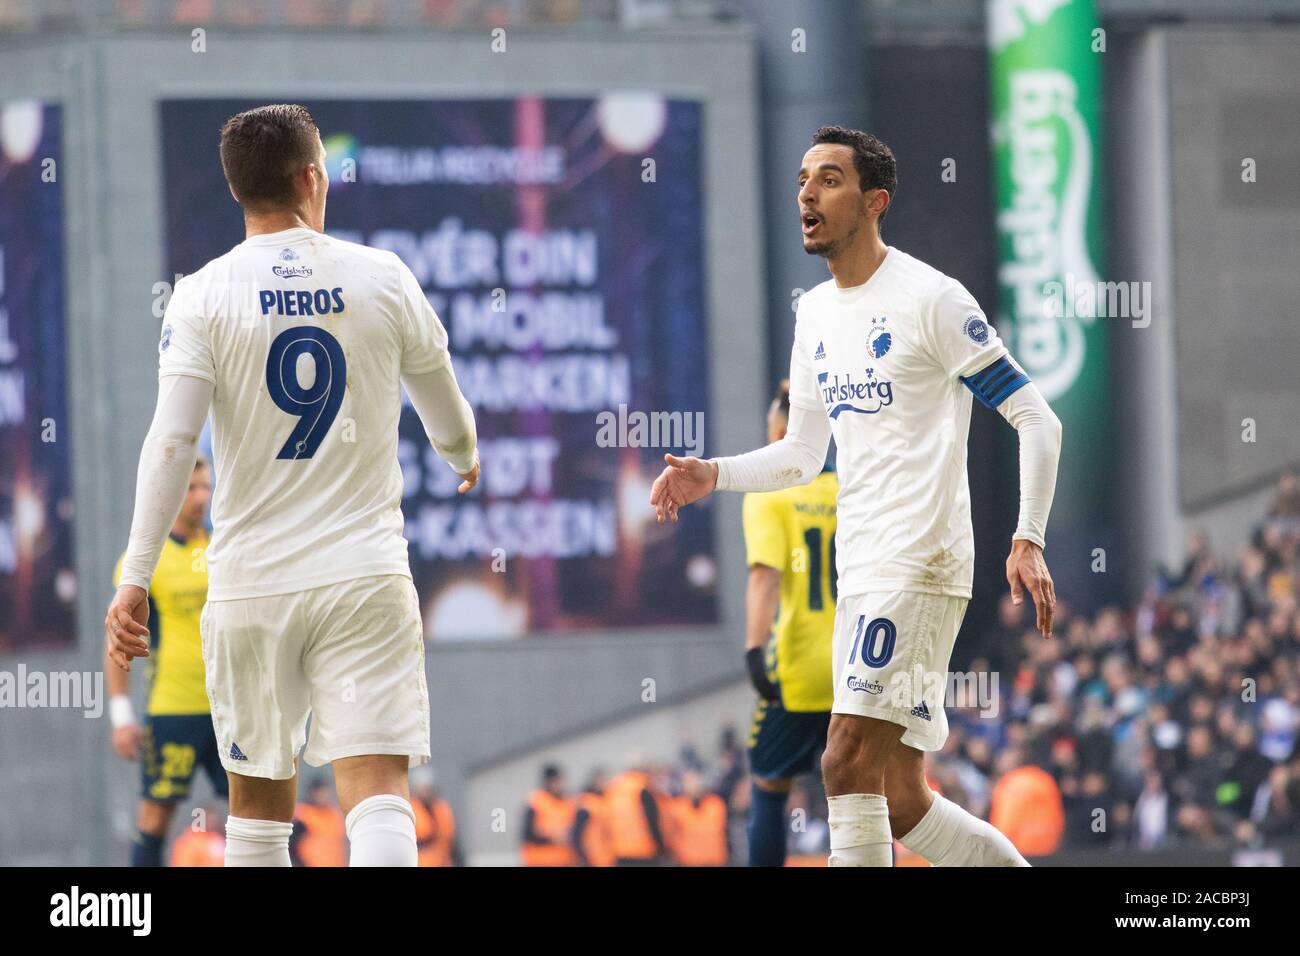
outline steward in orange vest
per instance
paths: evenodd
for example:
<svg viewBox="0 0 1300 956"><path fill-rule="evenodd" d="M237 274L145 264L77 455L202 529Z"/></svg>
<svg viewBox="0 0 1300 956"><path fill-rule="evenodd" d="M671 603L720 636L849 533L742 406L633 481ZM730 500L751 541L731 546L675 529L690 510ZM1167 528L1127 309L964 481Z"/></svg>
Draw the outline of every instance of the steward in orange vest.
<svg viewBox="0 0 1300 956"><path fill-rule="evenodd" d="M699 774L687 771L682 777L683 795L672 798L669 804L673 853L677 862L684 866L725 866L729 859L726 803L717 794L704 792Z"/></svg>
<svg viewBox="0 0 1300 956"><path fill-rule="evenodd" d="M415 816L416 836L418 851L418 867L450 867L455 865L455 826L454 815L449 804L435 793L431 797L413 793L411 801Z"/></svg>
<svg viewBox="0 0 1300 956"><path fill-rule="evenodd" d="M615 864L609 808L604 792L606 784L603 772L598 770L593 775L586 790L579 797L573 832L572 844L580 865L595 867L609 867Z"/></svg>
<svg viewBox="0 0 1300 956"><path fill-rule="evenodd" d="M307 801L298 804L295 809L294 828L290 841L291 859L298 865L310 867L341 867L347 864L345 819L339 808L332 801L328 784L320 779L311 786Z"/></svg>
<svg viewBox="0 0 1300 956"><path fill-rule="evenodd" d="M606 788L605 796L609 817L613 851L619 865L652 865L658 863L666 850L661 823L660 804L651 788L648 774L640 770L629 770L615 776Z"/></svg>
<svg viewBox="0 0 1300 956"><path fill-rule="evenodd" d="M524 866L556 867L577 865L577 858L570 841L575 815L574 803L563 795L563 774L556 765L543 767L542 786L530 794L525 816L524 834L521 849L521 859Z"/></svg>

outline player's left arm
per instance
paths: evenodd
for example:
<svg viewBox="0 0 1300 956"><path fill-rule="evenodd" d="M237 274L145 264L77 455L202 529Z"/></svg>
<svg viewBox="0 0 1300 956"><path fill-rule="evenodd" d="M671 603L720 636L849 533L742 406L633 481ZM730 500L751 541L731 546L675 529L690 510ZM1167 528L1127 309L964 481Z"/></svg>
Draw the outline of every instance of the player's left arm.
<svg viewBox="0 0 1300 956"><path fill-rule="evenodd" d="M1022 587L1029 592L1037 613L1037 626L1046 639L1052 636L1052 622L1056 601L1054 585L1043 555L1046 526L1053 498L1061 447L1062 426L1037 387L1028 379L997 407L998 412L1017 430L1019 443L1020 500L1018 524L1006 564L1006 572L1014 605L1022 604Z"/></svg>
<svg viewBox="0 0 1300 956"><path fill-rule="evenodd" d="M167 534L180 511L197 454L197 442L214 395L213 382L186 374L166 374L161 378L155 416L143 445L138 466L135 505L129 542L122 564L118 587L106 614L105 625L108 658L120 668L129 671L131 658L148 656L148 588Z"/></svg>
<svg viewBox="0 0 1300 956"><path fill-rule="evenodd" d="M476 426L472 409L461 391L455 376L449 351L447 332L410 269L394 256L399 281L398 306L402 321L401 345L402 349L400 374L403 385L434 449L463 480L458 487L458 493L468 493L477 483L480 476Z"/></svg>
<svg viewBox="0 0 1300 956"><path fill-rule="evenodd" d="M1015 605L1022 602L1022 589L1028 591L1035 605L1039 630L1050 639L1056 600L1054 586L1043 555L1046 526L1054 493L1061 443L1062 425L1034 384L1010 354L969 292L956 281L946 284L936 296L928 316L931 347L944 368L961 381L981 404L998 411L1017 431L1019 440L1020 512L1005 570Z"/></svg>

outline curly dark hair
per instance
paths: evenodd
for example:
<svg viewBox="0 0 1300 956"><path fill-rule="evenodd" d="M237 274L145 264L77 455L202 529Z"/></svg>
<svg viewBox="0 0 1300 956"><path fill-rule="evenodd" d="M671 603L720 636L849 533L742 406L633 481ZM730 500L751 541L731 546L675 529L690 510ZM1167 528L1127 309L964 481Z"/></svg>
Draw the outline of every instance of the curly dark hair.
<svg viewBox="0 0 1300 956"><path fill-rule="evenodd" d="M861 190L882 189L888 193L892 202L897 190L897 178L896 161L891 149L876 137L863 131L837 126L823 126L816 131L812 138L812 145L831 144L849 146L854 153L854 165L859 177ZM882 224L889 207L880 216L878 221Z"/></svg>
<svg viewBox="0 0 1300 956"><path fill-rule="evenodd" d="M226 121L221 131L219 152L224 173L241 205L255 209L279 207L294 201L294 177L302 167L318 159L318 128L310 112L303 106L291 104L275 104L261 107L237 114Z"/></svg>

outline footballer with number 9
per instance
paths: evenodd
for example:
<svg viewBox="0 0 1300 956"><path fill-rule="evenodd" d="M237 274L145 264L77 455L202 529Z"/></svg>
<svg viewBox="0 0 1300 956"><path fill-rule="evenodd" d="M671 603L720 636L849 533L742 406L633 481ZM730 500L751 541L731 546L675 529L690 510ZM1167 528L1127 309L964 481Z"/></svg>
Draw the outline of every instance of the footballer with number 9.
<svg viewBox="0 0 1300 956"><path fill-rule="evenodd" d="M709 460L665 456L667 466L655 482L650 497L660 521L677 518L678 509L717 490L769 491L812 481L821 471L832 434L836 441L839 482L836 546L839 586L832 647L834 700L822 766L828 801L832 866L891 866L893 838L934 865L1027 866L1004 834L927 787L922 757L943 747L949 732L943 708L948 662L972 589L974 546L966 462L972 399L998 412L1019 432L1020 512L1005 569L1015 603L1028 591L1044 638L1051 638L1055 593L1042 553L1062 441L1060 422L1001 341L972 296L960 283L881 240L880 225L897 189L896 162L890 149L869 133L827 126L816 132L798 173L798 201L805 252L826 258L831 278L803 295L798 304L791 360L789 424L782 440L742 455Z"/></svg>
<svg viewBox="0 0 1300 956"><path fill-rule="evenodd" d="M403 482L396 453L403 385L434 448L463 479L458 490L468 492L480 476L475 423L452 370L446 332L412 273L396 255L324 235L327 171L317 123L301 105L272 105L237 114L221 130L219 152L230 193L244 210L246 239L177 284L163 319L156 412L140 456L132 528L117 591L105 618L108 657L123 670L148 653L147 587L186 488L203 422L211 409L216 482L212 539L207 551L209 590L200 625L208 697L221 760L229 779L226 866L288 866L299 750L313 767L331 763L351 847L350 865L416 865L418 852L407 770L430 759L430 734L421 615L409 568L401 504Z"/></svg>

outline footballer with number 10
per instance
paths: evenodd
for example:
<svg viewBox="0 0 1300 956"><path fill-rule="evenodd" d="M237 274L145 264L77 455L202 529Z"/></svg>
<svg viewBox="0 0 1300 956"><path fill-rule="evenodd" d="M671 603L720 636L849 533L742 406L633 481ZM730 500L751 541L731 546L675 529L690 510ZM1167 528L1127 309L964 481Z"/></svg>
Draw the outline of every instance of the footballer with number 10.
<svg viewBox="0 0 1300 956"><path fill-rule="evenodd" d="M943 703L951 651L971 593L974 551L966 461L972 397L1002 415L1019 433L1020 511L1005 569L1016 604L1028 590L1043 637L1050 638L1056 594L1042 552L1060 452L1061 423L991 328L978 304L960 283L881 240L879 226L897 189L893 152L872 135L839 127L819 128L798 172L798 199L805 252L825 257L832 277L800 297L791 358L789 427L784 439L743 455L706 460L665 455L667 466L655 482L650 496L660 522L715 490L769 491L811 481L821 472L831 436L835 436L839 478L837 548L839 584L833 647L834 702L822 767L828 799L832 866L891 866L892 838L936 866L1028 866L1005 835L927 787L922 755L941 749L949 733Z"/></svg>

